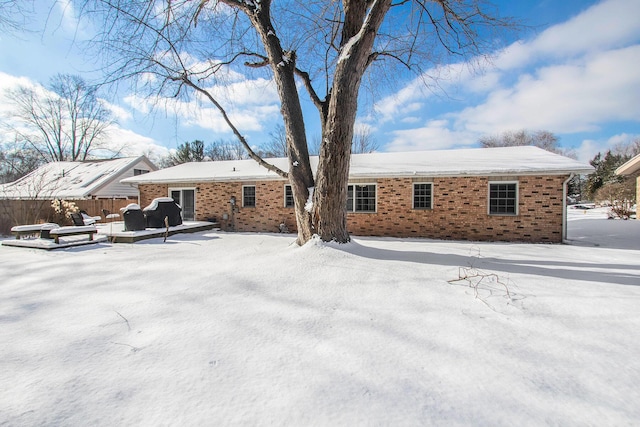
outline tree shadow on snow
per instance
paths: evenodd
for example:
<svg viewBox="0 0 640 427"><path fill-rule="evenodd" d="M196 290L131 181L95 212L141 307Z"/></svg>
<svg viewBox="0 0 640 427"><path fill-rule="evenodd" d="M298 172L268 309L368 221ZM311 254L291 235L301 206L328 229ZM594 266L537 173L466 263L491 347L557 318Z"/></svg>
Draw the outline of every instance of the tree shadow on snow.
<svg viewBox="0 0 640 427"><path fill-rule="evenodd" d="M470 255L466 256L456 254L415 251L401 251L385 248L385 249L366 246L366 241L355 243L359 247L355 255L378 260L388 260L444 266L463 267L473 267L485 271L535 275L563 279L640 286L640 265L607 263L604 259L601 263L593 263L569 261L534 260L487 257ZM632 270L632 272L623 272L618 270ZM426 248L429 242L425 241ZM345 250L350 251L345 246Z"/></svg>
<svg viewBox="0 0 640 427"><path fill-rule="evenodd" d="M579 246L629 250L636 250L640 251L640 220L626 220L587 219L583 220L568 221L567 237L567 243L571 245Z"/></svg>

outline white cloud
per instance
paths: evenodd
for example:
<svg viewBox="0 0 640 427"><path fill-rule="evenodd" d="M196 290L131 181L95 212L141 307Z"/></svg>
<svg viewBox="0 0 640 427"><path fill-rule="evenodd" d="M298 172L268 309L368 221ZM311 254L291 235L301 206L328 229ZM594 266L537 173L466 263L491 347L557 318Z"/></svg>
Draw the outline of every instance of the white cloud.
<svg viewBox="0 0 640 427"><path fill-rule="evenodd" d="M462 91L475 94L484 94L499 86L502 75L497 69L492 69L484 73L478 73L476 63L469 63L455 63L429 69L414 79L397 92L383 98L374 105L374 111L377 117L367 117L366 120L381 123L403 121L405 117L421 110L430 98L441 96L445 98L458 98L457 92Z"/></svg>
<svg viewBox="0 0 640 427"><path fill-rule="evenodd" d="M586 162L590 161L598 153L603 153L614 148L618 145L622 144L626 144L640 137L640 135L622 133L610 137L604 140L599 140L587 139L582 141L580 145L576 148L576 152L578 160Z"/></svg>
<svg viewBox="0 0 640 427"><path fill-rule="evenodd" d="M640 28L638 24L638 16L640 16L640 2L624 0L608 0L597 4L589 8L582 13L564 23L554 26L544 31L532 44L532 51L563 58L567 56L618 47L635 40L640 34Z"/></svg>
<svg viewBox="0 0 640 427"><path fill-rule="evenodd" d="M61 24L65 31L73 32L77 28L78 22L73 4L70 0L56 0L55 4L60 14Z"/></svg>
<svg viewBox="0 0 640 427"><path fill-rule="evenodd" d="M77 40L82 40L88 38L90 33L88 21L79 19L79 15L72 0L56 0L53 6L44 6L49 9L48 11L47 26L51 26L51 32L55 34L60 28L63 32Z"/></svg>
<svg viewBox="0 0 640 427"><path fill-rule="evenodd" d="M26 132L27 130L21 120L15 118L15 106L11 99L8 98L8 92L22 87L30 89L39 94L46 96L57 96L45 88L25 77L19 77L0 72L0 143L14 142L15 136L15 129Z"/></svg>
<svg viewBox="0 0 640 427"><path fill-rule="evenodd" d="M278 97L274 83L270 80L262 79L246 80L232 82L227 85L220 85L207 89L223 106L233 124L242 132L257 132L264 131L264 123L273 121L278 115L280 110ZM220 113L204 95L198 93L191 96L189 100L183 100L172 98L148 99L135 95L131 95L124 98L125 102L132 108L145 115L150 114L159 107L169 115L177 117L183 126L195 126L213 131L217 133L228 134L231 130Z"/></svg>
<svg viewBox="0 0 640 427"><path fill-rule="evenodd" d="M406 124L411 124L420 122L422 120L418 117L414 116L406 116L401 119L400 122Z"/></svg>
<svg viewBox="0 0 640 427"><path fill-rule="evenodd" d="M18 77L0 72L0 122L4 122L10 115L14 109L9 99L6 98L6 94L7 90L15 89L21 86L33 86L33 83L28 79L24 77ZM2 134L2 127L0 127L0 135L3 135L2 140L7 140L7 135Z"/></svg>
<svg viewBox="0 0 640 427"><path fill-rule="evenodd" d="M234 109L227 112L231 121L240 132L255 132L264 131L263 123L271 120L279 114L279 107L275 105L269 106L257 106L240 109L241 110ZM191 113L188 117L184 116L181 118L184 120L181 124L188 126L198 126L204 129L209 129L217 133L231 133L231 130L219 112L212 108L205 108L199 107L198 111Z"/></svg>
<svg viewBox="0 0 640 427"><path fill-rule="evenodd" d="M422 78L415 79L398 92L377 103L375 109L381 116L381 123L388 121L409 124L426 111L422 106L429 105L431 120L428 125L415 129L394 132L395 138L388 149L409 148L417 144L416 140L441 138L442 142L432 143L439 147L456 145L460 131L464 140L475 139L482 135L517 129L544 129L559 134L596 131L611 123L636 122L640 119L640 74L637 67L640 62L640 20L640 2L630 2L626 0L608 0L594 5L566 22L551 27L530 41L518 41L497 54L494 63L495 67L481 75L475 74L469 63L454 64L447 69L431 70ZM441 88L446 94L455 94L459 105L468 105L462 110L444 113L432 102L426 103L431 94L425 91L424 81L428 75L442 77ZM449 123L445 126L436 119L446 118ZM585 153L590 151L589 144L585 143Z"/></svg>
<svg viewBox="0 0 640 427"><path fill-rule="evenodd" d="M446 120L434 120L428 122L422 127L413 129L392 131L393 139L386 147L388 151L411 151L428 150L447 149L472 145L477 141L477 136L469 132L463 131L455 131L450 129L450 123Z"/></svg>
<svg viewBox="0 0 640 427"><path fill-rule="evenodd" d="M235 82L240 82L248 80L245 75L233 69L228 64L223 64L217 60L201 60L187 52L184 51L180 53L180 64L184 64L185 67L190 70L190 74L197 76L199 78L204 78L203 75L208 77L200 83L204 85L208 84L225 86ZM163 61L170 59L171 53L161 55L167 58L158 60Z"/></svg>
<svg viewBox="0 0 640 427"><path fill-rule="evenodd" d="M219 85L208 89L215 98L222 99L231 104L237 106L258 105L271 104L279 102L277 91L275 84L272 80L268 80L260 78L251 80L247 79L231 83L227 85Z"/></svg>
<svg viewBox="0 0 640 427"><path fill-rule="evenodd" d="M502 70L524 67L541 59L549 59L564 60L598 51L622 47L635 41L640 35L640 28L637 17L640 16L640 2L624 0L607 0L594 5L567 21L553 26L545 30L531 41L518 41L509 46L497 55L495 62L496 67Z"/></svg>
<svg viewBox="0 0 640 427"><path fill-rule="evenodd" d="M612 121L633 120L640 117L640 105L637 101L640 90L640 75L633 65L640 63L640 45L596 54L585 58L584 62L549 66L537 70L536 75L523 75L517 83L512 87L494 91L483 104L465 109L458 114L458 123L473 131L484 133L498 132L511 129L547 129L554 132L569 133L598 129L603 122Z"/></svg>
<svg viewBox="0 0 640 427"><path fill-rule="evenodd" d="M157 162L162 158L168 155L169 151L166 147L160 145L151 138L140 135L130 130L122 128L118 126L113 126L108 130L109 137L105 147L113 152L118 152L124 156L136 156L145 155L152 161Z"/></svg>
<svg viewBox="0 0 640 427"><path fill-rule="evenodd" d="M354 132L357 133L367 133L369 134L374 132L377 131L377 128L371 124L357 119L354 125Z"/></svg>
<svg viewBox="0 0 640 427"><path fill-rule="evenodd" d="M37 86L31 80L25 77L19 77L4 73L0 71L0 91L1 91L0 95L3 95L5 90L15 88L19 86L25 86L32 87Z"/></svg>
<svg viewBox="0 0 640 427"><path fill-rule="evenodd" d="M131 112L117 105L111 103L103 99L99 100L103 107L110 111L114 118L119 121L124 121L128 120L132 118Z"/></svg>
<svg viewBox="0 0 640 427"><path fill-rule="evenodd" d="M152 139L138 134L131 130L123 128L119 125L114 125L109 128L108 133L108 137L103 145L109 152L104 154L110 155L114 152L119 152L123 155L128 156L136 156L144 154L154 158L156 161L167 154L168 150ZM11 104L10 100L6 99L6 90L15 89L22 86L31 88L43 94L53 95L40 85L27 78L14 76L0 72L0 118L4 120L10 120L10 114L13 108ZM125 109L101 99L100 102L112 112L117 119L125 120L130 118L131 114ZM8 142L13 141L14 136L12 131L0 127L0 142ZM12 125L16 125L15 121L12 121Z"/></svg>
<svg viewBox="0 0 640 427"><path fill-rule="evenodd" d="M398 117L402 117L413 112L417 111L421 108L422 104L414 101L418 99L424 100L426 98L424 92L424 84L423 80L416 78L402 89L396 93L386 97L375 104L374 109L375 113L380 117L376 121L385 122L393 120ZM371 118L368 120L375 120Z"/></svg>

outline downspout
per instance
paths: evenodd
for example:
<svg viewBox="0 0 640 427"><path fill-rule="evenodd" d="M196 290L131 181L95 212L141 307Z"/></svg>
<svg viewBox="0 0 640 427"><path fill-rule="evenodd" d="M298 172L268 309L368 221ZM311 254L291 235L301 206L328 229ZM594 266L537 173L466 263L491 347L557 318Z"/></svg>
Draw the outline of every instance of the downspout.
<svg viewBox="0 0 640 427"><path fill-rule="evenodd" d="M567 210L568 182L576 176L574 173L571 173L567 179L563 183L563 197L562 208L563 206L562 215L562 242L566 244L567 236Z"/></svg>

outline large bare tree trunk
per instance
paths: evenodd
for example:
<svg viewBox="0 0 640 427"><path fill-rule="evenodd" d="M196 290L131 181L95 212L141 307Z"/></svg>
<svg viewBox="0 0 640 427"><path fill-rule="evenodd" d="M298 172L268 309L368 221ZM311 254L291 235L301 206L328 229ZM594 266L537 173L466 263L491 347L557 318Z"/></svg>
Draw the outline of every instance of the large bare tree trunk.
<svg viewBox="0 0 640 427"><path fill-rule="evenodd" d="M349 242L349 236L346 221L346 211L347 189L353 130L353 121L348 120L350 115L355 119L357 97L349 93L343 93L342 96L335 96L331 100L327 117L323 130L323 138L320 148L316 188L314 196L315 203L314 220L318 235L325 241L336 241L342 243Z"/></svg>
<svg viewBox="0 0 640 427"><path fill-rule="evenodd" d="M271 24L269 1L265 0L259 12L249 16L258 32L265 47L274 76L281 103L281 112L287 137L287 148L289 163L288 177L292 188L298 233L297 243L301 245L309 241L314 233L311 216L305 209L310 190L314 187L314 180L309 157L304 118L295 79L295 52L284 52Z"/></svg>
<svg viewBox="0 0 640 427"><path fill-rule="evenodd" d="M348 179L353 135L357 109L358 95L362 77L372 59L371 54L376 34L390 6L390 0L377 0L372 2L356 1L344 1L345 11L345 21L342 34L341 47L341 54L335 71L332 89L325 115L323 121L323 137L320 148L316 188L314 196L314 221L317 233L323 241L336 241L343 244L350 240L346 222L347 216L346 208ZM367 14L367 4L371 7Z"/></svg>

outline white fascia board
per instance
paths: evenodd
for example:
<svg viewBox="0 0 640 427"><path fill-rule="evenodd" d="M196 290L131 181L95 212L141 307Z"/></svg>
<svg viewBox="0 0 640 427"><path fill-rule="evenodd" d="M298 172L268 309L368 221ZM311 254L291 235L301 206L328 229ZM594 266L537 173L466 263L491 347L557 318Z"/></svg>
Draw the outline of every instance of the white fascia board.
<svg viewBox="0 0 640 427"><path fill-rule="evenodd" d="M622 165L618 167L614 172L618 175L630 175L640 171L640 153Z"/></svg>

